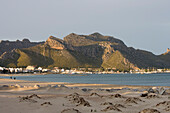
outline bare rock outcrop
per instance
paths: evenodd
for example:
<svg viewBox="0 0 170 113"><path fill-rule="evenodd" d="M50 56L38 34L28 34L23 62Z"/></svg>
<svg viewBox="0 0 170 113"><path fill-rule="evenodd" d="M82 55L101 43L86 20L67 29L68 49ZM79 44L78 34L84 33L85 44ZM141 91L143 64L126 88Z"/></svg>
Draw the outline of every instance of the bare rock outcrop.
<svg viewBox="0 0 170 113"><path fill-rule="evenodd" d="M63 40L57 38L52 36L50 36L45 43L46 46L47 44L50 48L62 50L65 49L64 43Z"/></svg>

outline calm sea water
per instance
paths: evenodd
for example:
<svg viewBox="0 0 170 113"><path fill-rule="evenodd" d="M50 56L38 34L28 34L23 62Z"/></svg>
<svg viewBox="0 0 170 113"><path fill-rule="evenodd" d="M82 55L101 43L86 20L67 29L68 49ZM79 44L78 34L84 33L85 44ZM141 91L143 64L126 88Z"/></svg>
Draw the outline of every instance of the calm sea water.
<svg viewBox="0 0 170 113"><path fill-rule="evenodd" d="M109 84L126 85L140 85L157 86L170 86L170 73L166 73L168 74L100 74L82 75L74 75L56 74L41 75L27 76L19 76L15 77L19 80L37 81L55 82L61 82L78 83L85 83L102 84ZM0 78L10 78L8 77L4 77L0 76Z"/></svg>

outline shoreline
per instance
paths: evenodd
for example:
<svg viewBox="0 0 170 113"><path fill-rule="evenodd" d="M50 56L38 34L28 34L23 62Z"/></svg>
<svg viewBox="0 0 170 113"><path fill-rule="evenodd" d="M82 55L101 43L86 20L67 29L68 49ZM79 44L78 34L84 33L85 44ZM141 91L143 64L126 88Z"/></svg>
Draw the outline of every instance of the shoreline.
<svg viewBox="0 0 170 113"><path fill-rule="evenodd" d="M74 76L79 75L85 76L86 75L99 74L97 73L91 73L93 74L85 73L76 74L66 73L19 73L5 74L0 73L0 76L9 76L13 75L18 76L28 76L41 75L54 74L55 75L59 74L70 75ZM140 75L147 74L145 75L154 74L170 74L170 72L162 72L158 73L102 73L98 75L108 75L106 74L110 75L110 74L112 75L119 74L117 75L122 74L135 74Z"/></svg>
<svg viewBox="0 0 170 113"><path fill-rule="evenodd" d="M118 89L125 88L133 88L131 89L136 88L145 88L158 87L158 88L162 87L166 88L170 88L170 86L152 86L136 85L125 85L109 84L98 84L82 83L77 83L61 82L54 82L38 81L34 81L20 80L16 80L10 79L0 78L0 85L4 85L4 83L7 84L7 83L11 85L20 84L26 84L24 85L28 84L33 86L34 85L44 85L42 86L47 85L58 85L62 84L67 86L70 87L97 87L110 88L108 89L115 88L120 88Z"/></svg>
<svg viewBox="0 0 170 113"><path fill-rule="evenodd" d="M46 84L44 83L51 84L71 84L77 86L81 84L82 87L82 84L84 84L84 86L91 86L89 85L96 86L105 86L110 87L108 86L117 87L119 86L124 87L166 87L170 88L170 86L168 86L162 85L164 86L158 85L131 85L117 84L104 84L96 83L98 84L89 83L77 83L63 82L55 82L41 81L32 81L26 80L22 80L20 81L24 81L28 83L31 82L43 84L42 83ZM0 74L0 79L5 79L12 80L14 79L6 78L1 78L1 76L4 77L12 77L27 76L36 76L40 75L41 76L49 74L47 73L43 73L41 74ZM69 75L72 76L81 76L81 74L79 75ZM16 80L18 79L14 80L14 81L18 81ZM56 75L58 74L53 74ZM18 83L20 82L15 82ZM84 76L83 74L82 76Z"/></svg>
<svg viewBox="0 0 170 113"><path fill-rule="evenodd" d="M49 73L38 73L34 74L30 73L26 73L20 74L22 73L18 74L0 74L0 76L10 76L8 77L13 76L30 76L43 75L47 75Z"/></svg>
<svg viewBox="0 0 170 113"><path fill-rule="evenodd" d="M168 103L170 99L169 97L170 93L170 87L165 87L167 94L165 95L157 94L153 92L152 93L148 93L148 89L154 89L156 88L161 89L161 86L156 87L150 86L137 86L125 85L103 84L93 84L75 83L53 82L44 82L32 81L20 80L6 79L0 78L0 98L1 104L0 102L1 113L24 113L39 113L89 113L93 112L102 113L109 113L113 112L120 113L118 112L129 113L138 113L143 110L148 109L155 109L163 113L169 113L169 107L165 105L160 105L164 102ZM147 94L145 97L140 96L143 94Z"/></svg>

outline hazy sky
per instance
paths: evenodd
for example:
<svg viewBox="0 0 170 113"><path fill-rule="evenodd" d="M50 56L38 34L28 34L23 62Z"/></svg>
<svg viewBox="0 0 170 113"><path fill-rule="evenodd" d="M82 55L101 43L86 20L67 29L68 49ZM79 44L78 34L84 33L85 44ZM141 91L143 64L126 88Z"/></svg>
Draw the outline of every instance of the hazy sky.
<svg viewBox="0 0 170 113"><path fill-rule="evenodd" d="M90 34L94 32L100 32L101 34L113 36L122 40L129 46L140 49L149 50L156 54L160 54L166 51L169 46L170 49L170 0L0 0L0 40L11 40L22 39L25 37L29 38L32 41L39 41L45 40L51 35L61 38L73 32L79 34Z"/></svg>

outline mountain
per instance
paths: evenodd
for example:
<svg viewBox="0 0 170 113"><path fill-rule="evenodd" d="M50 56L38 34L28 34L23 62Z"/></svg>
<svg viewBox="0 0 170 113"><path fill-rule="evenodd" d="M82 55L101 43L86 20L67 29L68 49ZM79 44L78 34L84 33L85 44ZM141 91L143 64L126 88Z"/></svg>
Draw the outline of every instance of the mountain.
<svg viewBox="0 0 170 113"><path fill-rule="evenodd" d="M170 62L170 49L168 47L167 52L163 53L165 54L159 55L159 56L161 59L167 61L165 62Z"/></svg>
<svg viewBox="0 0 170 113"><path fill-rule="evenodd" d="M62 67L92 67L101 68L99 67L117 69L121 70L125 70L143 68L153 67L160 68L169 68L170 66L170 59L169 54L163 54L158 56L153 54L153 53L147 51L135 49L131 47L127 47L124 43L124 42L116 38L109 36L103 36L103 35L99 33L95 33L88 35L78 35L74 33L72 33L68 35L62 39L64 40L51 36L47 39L45 43L42 43L28 48L16 49L9 52L5 52L5 53L1 55L0 61L0 65L10 67L24 67L29 65L33 65L45 67L55 67L53 66Z"/></svg>
<svg viewBox="0 0 170 113"><path fill-rule="evenodd" d="M0 57L4 52L8 52L14 49L18 49L31 47L39 44L43 43L45 42L31 42L27 39L23 39L22 41L16 40L18 41L7 41L9 40L5 41L1 40L0 43Z"/></svg>

